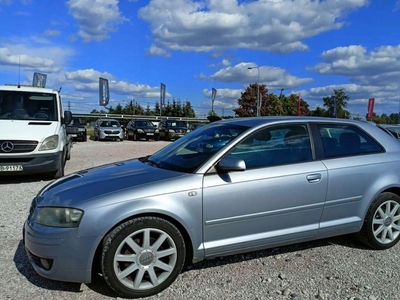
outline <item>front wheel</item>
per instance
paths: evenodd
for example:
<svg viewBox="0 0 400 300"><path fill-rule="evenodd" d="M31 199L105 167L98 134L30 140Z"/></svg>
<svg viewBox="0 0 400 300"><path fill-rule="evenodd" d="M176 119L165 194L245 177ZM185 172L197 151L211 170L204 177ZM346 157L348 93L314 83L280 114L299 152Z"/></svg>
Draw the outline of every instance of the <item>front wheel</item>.
<svg viewBox="0 0 400 300"><path fill-rule="evenodd" d="M359 234L361 242L374 249L380 250L389 248L395 245L400 240L400 196L390 192L386 192L381 194L374 200L369 209L365 219L363 227Z"/></svg>
<svg viewBox="0 0 400 300"><path fill-rule="evenodd" d="M171 223L163 219L156 217L140 217L126 222L118 226L105 237L103 244L101 264L103 276L108 285L116 292L123 297L130 298L146 297L157 294L169 286L174 281L181 271L184 265L186 254L185 242L179 230Z"/></svg>

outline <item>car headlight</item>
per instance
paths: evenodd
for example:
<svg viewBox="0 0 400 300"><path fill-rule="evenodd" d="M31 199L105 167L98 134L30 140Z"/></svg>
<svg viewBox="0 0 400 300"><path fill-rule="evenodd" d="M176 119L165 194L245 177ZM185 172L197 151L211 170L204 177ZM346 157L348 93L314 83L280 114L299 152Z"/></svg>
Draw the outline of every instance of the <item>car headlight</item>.
<svg viewBox="0 0 400 300"><path fill-rule="evenodd" d="M51 227L56 227L69 228L78 227L83 215L83 211L78 209L71 208L55 207L45 207L40 209L39 213L38 213L33 221L38 224Z"/></svg>
<svg viewBox="0 0 400 300"><path fill-rule="evenodd" d="M171 133L175 133L175 131L171 129L169 129L170 134Z"/></svg>
<svg viewBox="0 0 400 300"><path fill-rule="evenodd" d="M52 135L54 136L47 137L43 142L39 149L39 151L43 151L56 149L58 146L59 140L59 136L57 135Z"/></svg>
<svg viewBox="0 0 400 300"><path fill-rule="evenodd" d="M190 133L192 131L189 129L185 132Z"/></svg>
<svg viewBox="0 0 400 300"><path fill-rule="evenodd" d="M155 133L159 133L159 129L157 129L153 132Z"/></svg>
<svg viewBox="0 0 400 300"><path fill-rule="evenodd" d="M78 128L79 133L80 132L84 132L85 130L85 128Z"/></svg>
<svg viewBox="0 0 400 300"><path fill-rule="evenodd" d="M144 130L142 129L137 129L137 132L140 133L144 133Z"/></svg>

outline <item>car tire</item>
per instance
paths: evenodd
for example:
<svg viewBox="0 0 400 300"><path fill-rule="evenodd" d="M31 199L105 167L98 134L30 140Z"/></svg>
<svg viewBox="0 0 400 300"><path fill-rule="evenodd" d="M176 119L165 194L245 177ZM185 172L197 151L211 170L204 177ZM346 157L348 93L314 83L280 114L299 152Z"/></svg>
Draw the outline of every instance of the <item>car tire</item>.
<svg viewBox="0 0 400 300"><path fill-rule="evenodd" d="M102 275L109 286L122 297L133 298L146 297L157 294L172 284L180 273L184 265L186 257L186 249L183 237L179 230L171 223L161 218L155 217L142 217L133 219L121 224L111 231L104 239L101 258L101 263Z"/></svg>
<svg viewBox="0 0 400 300"><path fill-rule="evenodd" d="M387 249L395 245L400 240L400 197L394 193L388 192L381 193L372 203L365 218L363 226L358 235L361 242L374 249L379 250Z"/></svg>

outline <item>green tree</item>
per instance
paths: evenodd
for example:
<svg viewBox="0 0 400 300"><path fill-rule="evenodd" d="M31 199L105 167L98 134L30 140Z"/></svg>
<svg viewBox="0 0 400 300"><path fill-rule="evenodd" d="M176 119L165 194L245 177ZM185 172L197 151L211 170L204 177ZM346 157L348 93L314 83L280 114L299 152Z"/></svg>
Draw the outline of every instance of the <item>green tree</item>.
<svg viewBox="0 0 400 300"><path fill-rule="evenodd" d="M196 116L195 111L194 111L192 106L190 102L191 101L186 100L185 103L182 108L183 117L191 118L195 118Z"/></svg>
<svg viewBox="0 0 400 300"><path fill-rule="evenodd" d="M323 100L324 104L323 104L327 111L329 117L346 118L350 118L350 112L346 109L348 102L350 98L344 91L344 89L335 89L334 91L334 95L336 99L336 116L334 116L334 101L332 97L333 96L324 97Z"/></svg>
<svg viewBox="0 0 400 300"><path fill-rule="evenodd" d="M237 116L242 117L251 117L257 115L257 103L258 89L259 87L260 98L265 106L260 109L265 113L268 113L268 109L265 100L267 99L266 92L266 85L260 85L260 88L256 82L255 84L251 84L247 87L245 91L241 93L241 97L237 100L238 104L238 108L233 109L233 111Z"/></svg>

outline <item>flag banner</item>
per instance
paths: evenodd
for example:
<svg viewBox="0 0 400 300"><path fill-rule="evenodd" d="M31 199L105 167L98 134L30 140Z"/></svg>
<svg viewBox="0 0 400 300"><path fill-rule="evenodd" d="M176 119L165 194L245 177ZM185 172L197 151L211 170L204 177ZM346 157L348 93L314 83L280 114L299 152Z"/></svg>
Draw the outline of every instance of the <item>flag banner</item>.
<svg viewBox="0 0 400 300"><path fill-rule="evenodd" d="M217 90L214 88L212 88L212 102L214 102L217 94Z"/></svg>
<svg viewBox="0 0 400 300"><path fill-rule="evenodd" d="M100 106L104 106L108 105L110 96L109 89L108 79L107 79L100 77L99 78L99 104Z"/></svg>
<svg viewBox="0 0 400 300"><path fill-rule="evenodd" d="M161 82L160 91L160 100L161 108L165 108L165 99L166 89L166 85L162 83Z"/></svg>
<svg viewBox="0 0 400 300"><path fill-rule="evenodd" d="M33 76L33 81L32 86L39 87L40 87L44 88L46 85L47 75L45 74L35 72Z"/></svg>
<svg viewBox="0 0 400 300"><path fill-rule="evenodd" d="M368 118L370 121L373 117L374 106L375 98L370 98L368 102Z"/></svg>
<svg viewBox="0 0 400 300"><path fill-rule="evenodd" d="M299 91L298 96L298 100L297 111L297 115L300 116L301 114L301 94Z"/></svg>
<svg viewBox="0 0 400 300"><path fill-rule="evenodd" d="M331 100L333 101L333 112L332 117L336 118L337 116L337 107L336 96L331 96Z"/></svg>

